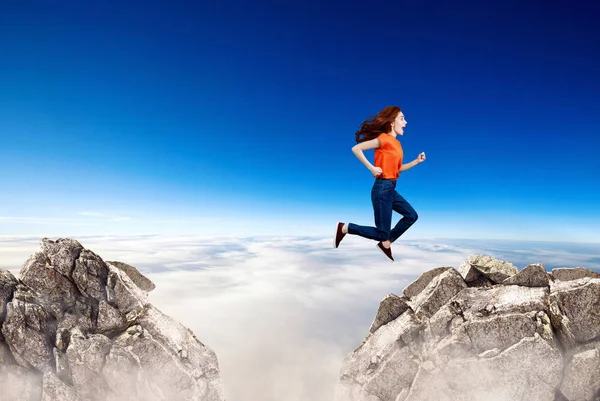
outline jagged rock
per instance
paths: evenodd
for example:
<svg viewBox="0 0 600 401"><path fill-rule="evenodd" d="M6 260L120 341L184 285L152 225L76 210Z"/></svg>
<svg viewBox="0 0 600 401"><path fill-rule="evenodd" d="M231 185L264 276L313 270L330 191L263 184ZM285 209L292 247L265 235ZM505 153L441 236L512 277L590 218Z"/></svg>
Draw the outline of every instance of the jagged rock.
<svg viewBox="0 0 600 401"><path fill-rule="evenodd" d="M66 351L66 358L71 373L71 377L69 381L73 383L73 387L82 398L93 400L100 399L101 395L105 390L104 379L101 374L105 358L111 347L111 342L106 336L99 334L93 334L85 335L75 328L71 333L68 347Z"/></svg>
<svg viewBox="0 0 600 401"><path fill-rule="evenodd" d="M426 272L420 275L419 278L407 286L403 291L403 295L408 298L412 298L416 296L427 287L431 280L446 271L452 268L450 267L439 267Z"/></svg>
<svg viewBox="0 0 600 401"><path fill-rule="evenodd" d="M562 281L558 280L552 283L550 287L551 290L550 299L556 306L554 310L555 320L560 320L561 324L557 329L563 331L563 336L573 339L577 342L582 343L597 338L600 334L600 278L595 278L585 277L580 279L569 281Z"/></svg>
<svg viewBox="0 0 600 401"><path fill-rule="evenodd" d="M342 365L341 374L341 379L336 392L336 401L359 400L394 400L401 389L409 386L418 369L417 355L414 355L410 347L405 345L411 342L415 335L421 328L421 323L410 308L399 317L372 333L358 349L346 357Z"/></svg>
<svg viewBox="0 0 600 401"><path fill-rule="evenodd" d="M109 270L108 265L97 255L88 249L83 249L80 253L79 257L75 262L75 267L72 274L73 281L76 285L82 294L98 301L106 299L106 288Z"/></svg>
<svg viewBox="0 0 600 401"><path fill-rule="evenodd" d="M47 257L51 266L64 276L71 278L71 275L75 267L75 262L79 257L81 252L84 248L78 241L70 239L58 239L57 241L53 241L47 238L42 238L41 243L42 253Z"/></svg>
<svg viewBox="0 0 600 401"><path fill-rule="evenodd" d="M580 279L586 277L596 278L600 278L600 274L594 271L580 267L574 268L557 268L553 269L551 273L552 277L556 280L564 281L568 281Z"/></svg>
<svg viewBox="0 0 600 401"><path fill-rule="evenodd" d="M155 284L150 280L139 272L139 270L132 266L123 262L115 261L108 261L107 263L121 270L126 273L131 280L141 289L147 292L151 291L155 288Z"/></svg>
<svg viewBox="0 0 600 401"><path fill-rule="evenodd" d="M223 401L224 397L217 359L214 352L199 341L191 331L162 313L150 304L147 297L148 283L137 277L141 285L136 285L125 271L103 261L101 257L72 239L51 240L44 238L41 242L41 251L33 254L25 263L21 271L22 284L6 271L0 269L0 323L3 336L0 340L0 400L5 401L38 400L95 401L157 401L174 400ZM12 380L21 375L28 377L19 381L18 391L9 395L5 391L4 378Z"/></svg>
<svg viewBox="0 0 600 401"><path fill-rule="evenodd" d="M483 400L596 401L600 388L600 279L588 277L570 281L552 280L541 264L531 265L514 275L509 263L471 257L460 275L453 268L442 271L435 269L421 276L429 282L408 301L410 309L369 335L360 347L344 359L335 396L336 401L476 401ZM510 274L502 282L487 286L483 278L491 276L499 281L503 274ZM484 286L472 286L479 280ZM462 278L472 279L466 285ZM442 290L443 282L450 291ZM478 269L485 266L485 274Z"/></svg>
<svg viewBox="0 0 600 401"><path fill-rule="evenodd" d="M410 306L407 303L408 299L405 297L400 297L394 294L388 294L381 302L374 320L369 331L372 333L384 325L395 319L407 310Z"/></svg>
<svg viewBox="0 0 600 401"><path fill-rule="evenodd" d="M7 270L0 269L0 328L5 320L6 315L6 311L8 302L12 299L15 289L18 283L17 279ZM0 345L4 338L2 333L0 329ZM0 358L0 364L2 361Z"/></svg>
<svg viewBox="0 0 600 401"><path fill-rule="evenodd" d="M589 343L574 349L570 350L565 359L566 360L563 380L560 389L561 393L570 401L582 401L593 400L597 390L600 389L600 341Z"/></svg>
<svg viewBox="0 0 600 401"><path fill-rule="evenodd" d="M47 299L51 301L59 301L61 304L76 299L81 295L75 284L66 276L49 264L49 260L43 252L36 252L26 261L20 273L21 281L29 287L40 294L44 294Z"/></svg>
<svg viewBox="0 0 600 401"><path fill-rule="evenodd" d="M530 264L521 271L515 275L508 278L504 280L502 284L507 285L517 285L531 287L545 287L549 286L549 280L547 272L542 264Z"/></svg>
<svg viewBox="0 0 600 401"><path fill-rule="evenodd" d="M467 287L466 283L461 276L455 269L451 268L434 277L421 292L409 301L409 305L419 318L432 316L443 305L450 299L462 290Z"/></svg>
<svg viewBox="0 0 600 401"><path fill-rule="evenodd" d="M15 360L20 366L30 369L34 369L42 373L53 371L53 355L52 351L53 337L56 332L56 320L43 301L38 299L33 291L19 283L16 288L12 301L8 303L5 321L2 327L2 332Z"/></svg>
<svg viewBox="0 0 600 401"><path fill-rule="evenodd" d="M506 279L518 273L518 269L510 263L492 258L491 256L483 255L470 255L467 260L461 263L459 270L466 282L471 282L478 278L478 272L485 276L495 283L501 283Z"/></svg>
<svg viewBox="0 0 600 401"><path fill-rule="evenodd" d="M109 274L106 288L108 303L116 308L125 315L128 322L132 322L143 313L145 307L148 303L147 294L132 282L124 272L109 264Z"/></svg>

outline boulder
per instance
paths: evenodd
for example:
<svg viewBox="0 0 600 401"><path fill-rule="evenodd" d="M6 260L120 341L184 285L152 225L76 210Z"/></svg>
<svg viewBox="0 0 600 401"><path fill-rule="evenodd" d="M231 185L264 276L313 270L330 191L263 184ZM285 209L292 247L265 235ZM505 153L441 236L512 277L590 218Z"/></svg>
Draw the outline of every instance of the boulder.
<svg viewBox="0 0 600 401"><path fill-rule="evenodd" d="M467 283L473 281L479 277L480 273L495 283L501 283L506 279L518 273L518 269L512 264L508 262L495 259L490 256L478 254L480 255L470 255L467 260L462 262L460 266L459 271Z"/></svg>
<svg viewBox="0 0 600 401"><path fill-rule="evenodd" d="M436 276L428 283L426 287L407 303L419 318L424 317L429 317L436 313L437 310L462 290L468 287L461 275L453 268L447 270Z"/></svg>
<svg viewBox="0 0 600 401"><path fill-rule="evenodd" d="M407 286L403 291L403 295L408 298L412 298L416 296L427 287L431 280L446 271L452 268L450 267L439 267L426 272L420 275L419 278Z"/></svg>
<svg viewBox="0 0 600 401"><path fill-rule="evenodd" d="M118 261L109 261L108 264L113 266L124 272L131 280L135 284L144 291L149 292L155 288L155 284L150 280L142 274L140 273L138 269L126 263Z"/></svg>
<svg viewBox="0 0 600 401"><path fill-rule="evenodd" d="M521 271L515 275L508 278L504 280L502 284L507 285L517 285L529 287L549 287L549 280L547 272L542 264L530 264Z"/></svg>
<svg viewBox="0 0 600 401"><path fill-rule="evenodd" d="M573 343L573 340L579 343L583 343L595 339L600 336L600 278L583 277L585 278L568 281L563 281L557 280L551 284L550 302L556 305L553 311L555 321L558 321L556 329L562 332L563 337L572 339L568 342Z"/></svg>
<svg viewBox="0 0 600 401"><path fill-rule="evenodd" d="M580 279L585 277L596 278L600 278L600 274L592 270L581 267L574 268L556 268L552 270L551 274L553 279L563 281L568 281Z"/></svg>
<svg viewBox="0 0 600 401"><path fill-rule="evenodd" d="M372 334L374 332L382 326L392 321L409 309L408 300L406 297L400 297L394 294L388 294L381 302L374 320L369 330Z"/></svg>

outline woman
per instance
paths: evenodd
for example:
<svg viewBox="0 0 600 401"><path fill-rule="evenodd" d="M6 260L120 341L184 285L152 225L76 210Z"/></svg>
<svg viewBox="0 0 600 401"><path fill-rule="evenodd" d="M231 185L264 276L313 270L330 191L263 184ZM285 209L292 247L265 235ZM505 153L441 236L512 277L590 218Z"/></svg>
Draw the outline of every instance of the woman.
<svg viewBox="0 0 600 401"><path fill-rule="evenodd" d="M397 139L397 135L403 135L404 129L407 123L400 108L396 106L387 106L375 117L364 121L356 135L357 144L351 149L357 158L366 166L376 179L372 188L371 197L374 211L375 227L357 225L352 223L345 224L340 221L337 225L334 245L336 249L346 234L352 234L379 241L377 247L393 262L391 244L416 222L418 215L412 207L396 190L396 181L400 173L411 168L425 160L425 153L421 153L416 159L406 164L402 164L403 151L400 143ZM370 164L362 151L375 148L374 157L375 165ZM402 214L403 218L391 229L392 210Z"/></svg>

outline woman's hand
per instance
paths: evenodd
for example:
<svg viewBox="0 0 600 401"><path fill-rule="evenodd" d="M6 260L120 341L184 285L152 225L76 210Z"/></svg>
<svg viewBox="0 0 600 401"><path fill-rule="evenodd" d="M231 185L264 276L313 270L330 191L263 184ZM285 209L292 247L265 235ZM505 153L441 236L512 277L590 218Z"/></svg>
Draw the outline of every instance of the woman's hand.
<svg viewBox="0 0 600 401"><path fill-rule="evenodd" d="M424 161L425 161L426 157L424 152L420 153L417 159L417 162L420 163Z"/></svg>
<svg viewBox="0 0 600 401"><path fill-rule="evenodd" d="M382 169L379 167L372 166L374 167L370 168L369 169L373 175L373 177L377 177L382 174Z"/></svg>

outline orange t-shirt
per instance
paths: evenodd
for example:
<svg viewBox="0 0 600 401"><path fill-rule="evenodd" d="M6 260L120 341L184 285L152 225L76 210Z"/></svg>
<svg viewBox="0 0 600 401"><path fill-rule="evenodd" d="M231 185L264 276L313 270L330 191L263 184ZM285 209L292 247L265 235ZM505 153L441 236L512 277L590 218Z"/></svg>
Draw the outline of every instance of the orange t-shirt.
<svg viewBox="0 0 600 401"><path fill-rule="evenodd" d="M393 179L397 179L399 175L399 171L402 164L403 154L403 150L399 141L392 136L384 133L383 133L378 136L381 146L375 149L374 157L375 159L375 166L380 167L383 171L381 175L377 178Z"/></svg>

